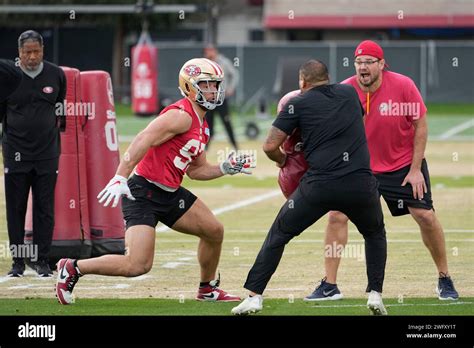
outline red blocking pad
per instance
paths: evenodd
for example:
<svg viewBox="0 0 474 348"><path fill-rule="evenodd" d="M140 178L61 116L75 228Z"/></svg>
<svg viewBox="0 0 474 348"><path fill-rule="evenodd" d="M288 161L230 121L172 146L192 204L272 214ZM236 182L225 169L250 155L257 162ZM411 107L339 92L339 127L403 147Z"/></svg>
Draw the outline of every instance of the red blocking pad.
<svg viewBox="0 0 474 348"><path fill-rule="evenodd" d="M152 44L151 40L143 40L141 39L137 45L132 48L132 73L131 77L132 93L132 110L136 115L147 116L155 114L158 112L158 71L157 67L158 61L158 49Z"/></svg>
<svg viewBox="0 0 474 348"><path fill-rule="evenodd" d="M112 82L108 73L104 71L86 71L81 73L81 86L82 100L88 107L88 121L84 129L88 196L88 200L92 247L92 257L112 253L124 253L124 236L125 232L123 216L120 203L116 208L106 207L98 203L97 196L115 174L120 161L118 138L116 128L116 121Z"/></svg>
<svg viewBox="0 0 474 348"><path fill-rule="evenodd" d="M299 129L295 129L293 133L286 139L282 146L287 156L286 162L284 167L279 170L278 182L283 194L287 199L295 191L299 184L301 178L308 169L308 165L304 157L304 154L302 150L302 141L300 131ZM277 110L279 113L292 98L300 94L300 90L295 90L288 93L280 99Z"/></svg>

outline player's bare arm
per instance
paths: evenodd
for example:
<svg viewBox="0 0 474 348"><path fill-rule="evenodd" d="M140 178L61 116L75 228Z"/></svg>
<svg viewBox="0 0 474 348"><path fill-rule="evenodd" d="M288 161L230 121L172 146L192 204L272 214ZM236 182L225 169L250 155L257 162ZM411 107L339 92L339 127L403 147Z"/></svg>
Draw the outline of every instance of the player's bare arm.
<svg viewBox="0 0 474 348"><path fill-rule="evenodd" d="M256 161L253 155L245 154L238 155L236 156L234 152L231 152L225 161L224 161L218 165L213 165L208 162L207 161L205 153L201 154L197 159L192 162L187 171L187 175L194 180L211 180L226 175L232 175L241 173L246 174L252 174L252 169L256 167Z"/></svg>
<svg viewBox="0 0 474 348"><path fill-rule="evenodd" d="M191 117L187 113L177 109L172 109L156 118L142 131L136 136L128 148L117 170L116 174L125 177L129 176L138 162L142 159L150 147L159 145L169 140L178 134L184 133L191 127L192 121Z"/></svg>
<svg viewBox="0 0 474 348"><path fill-rule="evenodd" d="M202 180L202 181L215 179L225 175L220 169L219 165L213 165L208 162L206 157L206 153L204 151L197 159L192 162L186 172L189 177L194 180Z"/></svg>
<svg viewBox="0 0 474 348"><path fill-rule="evenodd" d="M268 158L275 162L276 162L277 166L282 167L286 160L286 154L282 150L280 146L283 144L287 137L287 134L276 127L272 126L266 139L263 145L263 150L266 154Z"/></svg>
<svg viewBox="0 0 474 348"><path fill-rule="evenodd" d="M412 185L413 191L413 195L415 199L423 199L424 193L428 192L427 191L427 187L423 175L421 171L421 166L426 146L428 133L428 127L426 117L423 117L413 122L415 129L413 159L408 175L405 178L402 184L403 187L408 183Z"/></svg>
<svg viewBox="0 0 474 348"><path fill-rule="evenodd" d="M167 141L176 135L186 132L191 127L192 119L187 113L177 109L172 109L156 118L141 132L137 135L130 145L119 165L115 176L109 182L105 188L101 191L97 197L100 203L106 207L112 202L112 208L117 206L122 195L134 201L134 199L127 184L127 179L139 161L143 158L150 147L159 145Z"/></svg>

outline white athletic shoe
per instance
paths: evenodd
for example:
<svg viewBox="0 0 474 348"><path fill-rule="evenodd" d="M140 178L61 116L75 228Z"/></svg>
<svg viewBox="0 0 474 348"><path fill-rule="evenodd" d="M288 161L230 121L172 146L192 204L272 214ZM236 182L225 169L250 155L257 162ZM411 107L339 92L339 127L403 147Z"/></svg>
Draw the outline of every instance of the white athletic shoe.
<svg viewBox="0 0 474 348"><path fill-rule="evenodd" d="M255 313L262 310L263 306L263 299L262 295L255 295L252 297L248 297L237 306L232 309L231 313L235 315L247 315L251 313Z"/></svg>
<svg viewBox="0 0 474 348"><path fill-rule="evenodd" d="M374 315L386 315L388 314L384 306L381 295L379 292L372 290L369 294L368 298L367 307L372 313Z"/></svg>

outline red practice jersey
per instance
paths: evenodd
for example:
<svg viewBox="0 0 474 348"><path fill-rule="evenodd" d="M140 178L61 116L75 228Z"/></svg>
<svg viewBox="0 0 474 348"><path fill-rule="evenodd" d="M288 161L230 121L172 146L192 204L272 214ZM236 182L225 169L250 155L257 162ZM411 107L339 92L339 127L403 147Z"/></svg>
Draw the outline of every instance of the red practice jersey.
<svg viewBox="0 0 474 348"><path fill-rule="evenodd" d="M356 89L360 100L366 112L365 127L371 162L371 168L374 174L392 172L411 164L413 156L415 129L412 122L425 117L427 109L415 84L409 77L389 71L382 71L383 77L381 86L372 94L368 96L361 89L357 82L357 76L352 76L341 83L352 85Z"/></svg>
<svg viewBox="0 0 474 348"><path fill-rule="evenodd" d="M187 169L192 161L202 154L209 139L209 128L205 119L201 122L191 103L187 98L183 98L163 109L160 116L171 109L180 109L187 113L192 119L192 124L189 130L186 132L175 136L161 145L151 147L147 152L142 160L138 164L135 170L136 174L141 176L148 180L171 188L176 189L180 186Z"/></svg>

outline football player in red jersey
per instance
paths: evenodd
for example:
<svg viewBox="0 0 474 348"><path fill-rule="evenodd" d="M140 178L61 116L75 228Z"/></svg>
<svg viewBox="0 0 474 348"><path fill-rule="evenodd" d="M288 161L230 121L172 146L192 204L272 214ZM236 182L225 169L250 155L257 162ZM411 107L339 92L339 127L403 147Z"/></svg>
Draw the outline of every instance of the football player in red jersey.
<svg viewBox="0 0 474 348"><path fill-rule="evenodd" d="M74 302L72 291L80 276L87 274L134 277L150 272L153 263L155 240L155 227L159 221L179 232L196 236L200 238L197 255L201 271L199 288L196 299L202 301L240 301L240 298L229 294L219 288L219 279L215 279L224 233L223 225L219 222L209 208L197 197L181 185L185 172L193 180L211 180L227 174L232 175L240 173L251 174L251 169L255 167L255 160L251 155L237 156L231 155L219 165L212 165L207 162L204 150L209 138L209 131L205 116L206 112L223 103L225 91L223 86L224 72L218 64L205 58L196 58L185 63L179 72L179 87L184 98L166 108L142 131L133 140L118 167L116 174L98 196L99 202L116 207L123 195L122 208L126 225L126 255L108 255L84 260L62 259L58 262L58 275L56 287L56 294L61 305Z"/></svg>

